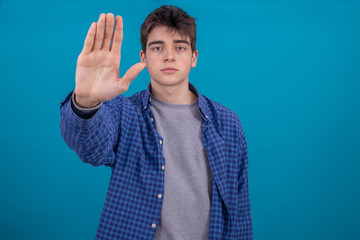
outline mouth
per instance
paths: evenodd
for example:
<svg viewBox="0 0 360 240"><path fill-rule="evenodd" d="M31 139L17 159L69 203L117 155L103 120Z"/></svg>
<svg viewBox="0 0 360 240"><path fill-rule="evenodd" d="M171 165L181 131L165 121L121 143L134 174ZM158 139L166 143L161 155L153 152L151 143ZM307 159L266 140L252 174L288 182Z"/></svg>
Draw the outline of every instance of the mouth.
<svg viewBox="0 0 360 240"><path fill-rule="evenodd" d="M175 68L171 67L167 67L160 70L165 73L173 73L177 71L179 71Z"/></svg>

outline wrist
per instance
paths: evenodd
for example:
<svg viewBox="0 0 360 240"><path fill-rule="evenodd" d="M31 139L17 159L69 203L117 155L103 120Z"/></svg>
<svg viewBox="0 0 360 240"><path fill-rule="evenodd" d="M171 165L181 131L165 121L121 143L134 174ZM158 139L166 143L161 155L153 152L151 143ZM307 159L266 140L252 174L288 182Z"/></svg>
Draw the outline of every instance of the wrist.
<svg viewBox="0 0 360 240"><path fill-rule="evenodd" d="M95 107L101 103L101 101L96 101L92 100L88 97L83 97L76 95L75 91L74 93L74 101L77 106L81 108L91 108Z"/></svg>

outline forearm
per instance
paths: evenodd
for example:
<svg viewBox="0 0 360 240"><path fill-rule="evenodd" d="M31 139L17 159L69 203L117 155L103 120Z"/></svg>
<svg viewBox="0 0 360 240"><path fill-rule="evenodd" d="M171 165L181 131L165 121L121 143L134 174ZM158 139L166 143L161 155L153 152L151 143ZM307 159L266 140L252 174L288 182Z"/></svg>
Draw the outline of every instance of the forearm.
<svg viewBox="0 0 360 240"><path fill-rule="evenodd" d="M109 113L113 111L109 111L109 107L104 104L100 107L92 117L88 119L84 119L75 114L72 108L71 103L71 97L62 103L61 110L60 128L62 137L69 147L76 152L79 157L83 162L88 163L94 166L105 165L110 165L113 163L115 156L112 147L116 137L118 134L118 127L115 123L116 116Z"/></svg>

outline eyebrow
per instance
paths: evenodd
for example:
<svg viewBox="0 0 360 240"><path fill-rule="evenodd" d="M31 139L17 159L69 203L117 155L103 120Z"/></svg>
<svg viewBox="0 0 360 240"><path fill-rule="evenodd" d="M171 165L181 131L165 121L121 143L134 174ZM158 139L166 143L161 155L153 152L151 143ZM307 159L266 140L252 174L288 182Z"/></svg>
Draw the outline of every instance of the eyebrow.
<svg viewBox="0 0 360 240"><path fill-rule="evenodd" d="M153 41L148 44L148 48L150 45L157 44L165 44L165 42L160 40L158 41ZM186 40L174 40L173 43L184 43L188 45L190 45L188 41Z"/></svg>

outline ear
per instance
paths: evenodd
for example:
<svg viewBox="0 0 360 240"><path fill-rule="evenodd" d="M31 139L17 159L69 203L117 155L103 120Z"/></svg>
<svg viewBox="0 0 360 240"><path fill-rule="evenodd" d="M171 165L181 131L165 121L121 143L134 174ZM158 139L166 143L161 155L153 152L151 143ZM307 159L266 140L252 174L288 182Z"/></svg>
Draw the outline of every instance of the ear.
<svg viewBox="0 0 360 240"><path fill-rule="evenodd" d="M198 50L195 50L192 54L192 67L193 69L196 65L197 64Z"/></svg>
<svg viewBox="0 0 360 240"><path fill-rule="evenodd" d="M145 54L143 50L141 50L140 53L140 58L142 63L145 64L146 67L146 58Z"/></svg>

